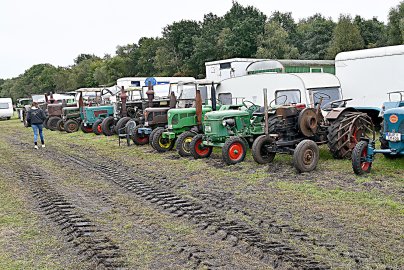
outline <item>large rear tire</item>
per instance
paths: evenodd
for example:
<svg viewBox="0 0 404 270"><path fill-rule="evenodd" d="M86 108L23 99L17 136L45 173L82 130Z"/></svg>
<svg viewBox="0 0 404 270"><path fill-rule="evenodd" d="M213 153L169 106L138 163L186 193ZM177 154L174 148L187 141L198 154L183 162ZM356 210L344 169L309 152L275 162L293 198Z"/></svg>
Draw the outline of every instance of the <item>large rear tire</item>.
<svg viewBox="0 0 404 270"><path fill-rule="evenodd" d="M124 133L126 132L122 129L124 129L129 120L131 120L131 118L129 117L124 117L120 119L119 119L115 126L115 134L119 134L119 132L124 132Z"/></svg>
<svg viewBox="0 0 404 270"><path fill-rule="evenodd" d="M357 143L363 138L374 140L375 138L375 129L371 119L366 113L356 112L348 112L343 114L336 120L332 124L329 128L327 137L328 141L328 146L334 158L341 159L343 158L350 159L352 154L352 151Z"/></svg>
<svg viewBox="0 0 404 270"><path fill-rule="evenodd" d="M102 133L106 136L112 136L114 134L115 130L115 120L113 116L109 116L102 121L101 125Z"/></svg>
<svg viewBox="0 0 404 270"><path fill-rule="evenodd" d="M272 138L265 135L260 135L254 142L252 148L252 152L253 158L257 163L262 164L266 164L271 162L274 160L276 153L274 152L269 152L266 147L273 144L273 140Z"/></svg>
<svg viewBox="0 0 404 270"><path fill-rule="evenodd" d="M96 120L92 127L93 133L97 135L101 135L102 133L102 128L101 126L103 119L100 119Z"/></svg>
<svg viewBox="0 0 404 270"><path fill-rule="evenodd" d="M57 129L57 125L59 121L60 119L61 121L61 118L56 116L53 116L52 118L51 116L47 122L47 125L48 129L53 130L51 131L56 131Z"/></svg>
<svg viewBox="0 0 404 270"><path fill-rule="evenodd" d="M226 140L222 149L222 157L224 161L227 165L231 165L236 164L241 162L245 159L247 148L247 146L245 142L246 141L239 137L230 137L230 138Z"/></svg>
<svg viewBox="0 0 404 270"><path fill-rule="evenodd" d="M293 164L296 169L299 173L314 171L317 166L319 159L319 148L315 142L311 140L302 140L297 146L294 151L293 158Z"/></svg>
<svg viewBox="0 0 404 270"><path fill-rule="evenodd" d="M195 136L194 136L190 144L190 152L192 156L196 159L207 158L211 155L213 148L212 146L202 146L203 136L203 134L199 134Z"/></svg>
<svg viewBox="0 0 404 270"><path fill-rule="evenodd" d="M137 145L143 145L148 144L149 140L149 136L145 134L140 134L138 133L138 129L143 127L143 125L139 125L134 128L134 129L132 137L133 142Z"/></svg>
<svg viewBox="0 0 404 270"><path fill-rule="evenodd" d="M190 144L192 140L196 135L194 132L188 131L186 131L184 132L178 136L177 140L177 144L176 148L180 156L184 157L191 156L190 148Z"/></svg>
<svg viewBox="0 0 404 270"><path fill-rule="evenodd" d="M175 143L175 139L173 139L163 138L162 136L165 131L165 129L158 129L154 135L152 141L153 147L156 151L161 153L169 151L174 147Z"/></svg>
<svg viewBox="0 0 404 270"><path fill-rule="evenodd" d="M360 141L355 147L352 154L352 166L354 173L358 175L362 175L370 172L372 164L372 162L370 162L366 161L367 155L368 146L368 142L366 141Z"/></svg>
<svg viewBox="0 0 404 270"><path fill-rule="evenodd" d="M64 124L64 130L68 133L73 133L78 131L79 127L78 122L75 120L71 119L67 121Z"/></svg>

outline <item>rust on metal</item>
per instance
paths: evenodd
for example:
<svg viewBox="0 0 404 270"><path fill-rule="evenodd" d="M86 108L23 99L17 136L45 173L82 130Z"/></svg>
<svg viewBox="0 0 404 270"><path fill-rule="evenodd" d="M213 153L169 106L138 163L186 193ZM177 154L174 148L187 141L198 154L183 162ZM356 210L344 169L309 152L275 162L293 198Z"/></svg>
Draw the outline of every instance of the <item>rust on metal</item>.
<svg viewBox="0 0 404 270"><path fill-rule="evenodd" d="M196 90L195 102L196 108L197 124L200 125L202 124L202 99L201 94L199 89Z"/></svg>
<svg viewBox="0 0 404 270"><path fill-rule="evenodd" d="M122 86L121 89L120 97L121 103L121 116L123 117L127 116L127 109L126 104L128 96L125 90L124 91L124 86Z"/></svg>

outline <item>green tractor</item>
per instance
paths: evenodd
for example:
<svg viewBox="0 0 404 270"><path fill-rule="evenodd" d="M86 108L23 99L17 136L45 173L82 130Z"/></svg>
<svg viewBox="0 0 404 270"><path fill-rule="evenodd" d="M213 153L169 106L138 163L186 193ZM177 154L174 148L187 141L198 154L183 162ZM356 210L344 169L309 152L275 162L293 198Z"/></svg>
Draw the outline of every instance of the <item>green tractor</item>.
<svg viewBox="0 0 404 270"><path fill-rule="evenodd" d="M190 152L195 159L210 157L213 147L222 147L222 157L225 163L229 165L238 163L243 161L245 157L248 148L256 138L264 133L264 118L262 114L258 112L261 107L249 101L244 101L240 105L225 105L221 106L220 110L206 113L203 124L204 134L195 135L190 143Z"/></svg>
<svg viewBox="0 0 404 270"><path fill-rule="evenodd" d="M167 129L160 128L156 130L152 137L151 144L153 148L159 152L165 152L172 149L176 140L177 143L177 151L183 157L191 155L189 145L193 137L202 132L202 121L205 114L214 110L216 110L215 89L212 82L204 81L194 81L190 82L181 82L177 84L178 100L178 108L168 110ZM207 86L212 85L211 90L212 106L208 105L207 92Z"/></svg>

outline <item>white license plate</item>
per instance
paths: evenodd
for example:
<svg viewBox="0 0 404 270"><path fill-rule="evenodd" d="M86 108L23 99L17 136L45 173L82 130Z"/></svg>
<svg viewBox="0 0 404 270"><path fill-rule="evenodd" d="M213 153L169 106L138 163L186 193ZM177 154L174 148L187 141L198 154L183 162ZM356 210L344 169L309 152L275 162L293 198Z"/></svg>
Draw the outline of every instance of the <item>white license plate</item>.
<svg viewBox="0 0 404 270"><path fill-rule="evenodd" d="M211 126L205 126L205 132L211 132Z"/></svg>
<svg viewBox="0 0 404 270"><path fill-rule="evenodd" d="M401 141L401 133L386 133L386 140L390 141L395 142Z"/></svg>

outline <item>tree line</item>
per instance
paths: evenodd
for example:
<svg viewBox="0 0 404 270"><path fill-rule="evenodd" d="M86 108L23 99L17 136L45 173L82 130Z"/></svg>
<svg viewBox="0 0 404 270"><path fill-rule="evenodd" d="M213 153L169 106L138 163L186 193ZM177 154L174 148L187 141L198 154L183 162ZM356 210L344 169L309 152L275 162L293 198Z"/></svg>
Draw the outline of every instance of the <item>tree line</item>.
<svg viewBox="0 0 404 270"><path fill-rule="evenodd" d="M136 43L118 46L114 56L108 54L101 57L91 54L81 54L75 59L73 66L63 67L56 67L50 64L36 64L17 77L10 79L0 79L0 97L10 97L14 99L47 92L60 92L73 90L83 87L96 87L102 85L113 85L118 78L133 76L190 76L198 78L205 78L205 62L235 57L281 59L334 59L338 52L392 45L404 44L404 1L389 10L387 25L376 18L365 19L360 16L340 15L338 22L319 14L297 21L293 18L291 13L273 12L269 17L253 6L243 6L234 1L230 10L222 17L211 13L204 15L203 21L182 20L163 27L162 37L143 37Z"/></svg>

